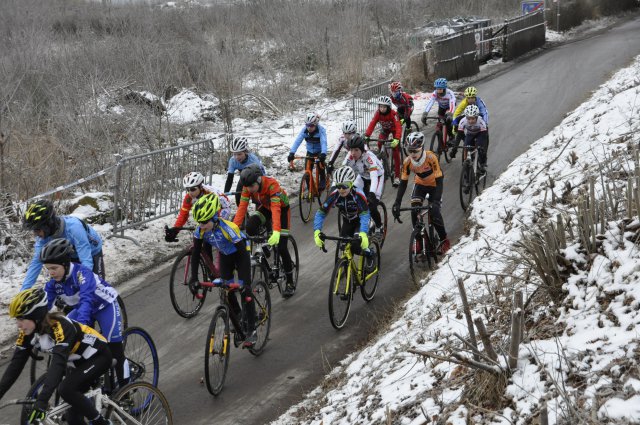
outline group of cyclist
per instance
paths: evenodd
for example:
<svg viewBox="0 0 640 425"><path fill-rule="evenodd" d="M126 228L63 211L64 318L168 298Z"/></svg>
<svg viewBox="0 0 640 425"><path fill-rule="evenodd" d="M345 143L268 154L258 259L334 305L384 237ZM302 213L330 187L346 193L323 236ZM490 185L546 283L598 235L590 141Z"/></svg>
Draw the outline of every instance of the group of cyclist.
<svg viewBox="0 0 640 425"><path fill-rule="evenodd" d="M109 424L83 395L96 378L107 371L115 358L118 384L125 385L128 379L122 342L122 317L117 301L118 293L105 279L102 240L93 228L77 217L57 215L50 200L38 200L28 206L22 224L35 235L35 251L20 292L12 300L9 307L10 316L17 319L19 334L12 359L0 382L0 398L8 391L24 367L33 345L53 356L46 381L29 418L32 423L43 419L48 401L56 387L63 399L72 405L69 424L82 424L85 417L93 424ZM314 221L314 241L318 247L324 247L322 230L326 215L335 206L344 219L340 236L359 236L360 244L353 252L369 257L369 236L383 233L383 224L378 207L384 188L385 174L380 160L369 148L369 141L378 123L382 127L378 138L378 150L387 139L396 159L392 186L398 187L392 210L394 217L399 217L400 206L412 171L415 176L411 199L411 206L420 206L427 197L432 205L432 220L441 240L440 253L445 254L450 246L440 208L443 189L443 174L436 155L425 148L423 134L415 131L406 137L404 147L409 155L401 164L400 145L403 124L409 130L414 106L413 98L404 91L399 81L389 84L390 95L377 98L378 108L363 135L358 134L356 122L350 120L343 123L342 132L327 163L327 135L317 113L309 113L287 156L289 162L294 160L297 149L305 140L307 153L305 160L311 169L317 161L320 168L320 191L325 189L327 172L333 175L333 188L317 212ZM248 238L268 231L268 245L276 246L282 259L286 276L285 299L294 295L293 264L287 245L291 222L289 196L276 179L268 175L259 157L250 151L246 137L236 137L232 142L226 183L223 192L205 184L205 177L195 170L183 178L185 194L180 211L172 227L165 227L165 241L175 241L178 233L188 220L190 212L198 225L193 234L193 256L197 259L204 248L211 257L214 247L217 252L216 260L222 280L232 281L235 270L239 283L244 283L241 301L247 312L248 335L242 346L251 347L256 341L256 310L251 291L250 244ZM460 141L478 147L481 173L486 171L488 140L488 111L475 86L464 90L464 100L456 107L455 93L447 87L447 80L439 77L434 84L434 90L422 115L422 121L426 126L428 113L435 103L451 137L451 157L455 156ZM192 260L190 284L196 297L201 296L197 275L199 263ZM235 192L237 211L233 216L229 194L237 170L241 173ZM44 289L33 287L43 265L51 276ZM71 310L66 316L52 310L55 302L61 302ZM347 152L341 166L336 168L335 163L342 150ZM97 321L102 334L91 328ZM255 205L254 212L247 215L250 203ZM68 362L74 364L75 368L65 372ZM416 214L412 214L412 224L416 223Z"/></svg>

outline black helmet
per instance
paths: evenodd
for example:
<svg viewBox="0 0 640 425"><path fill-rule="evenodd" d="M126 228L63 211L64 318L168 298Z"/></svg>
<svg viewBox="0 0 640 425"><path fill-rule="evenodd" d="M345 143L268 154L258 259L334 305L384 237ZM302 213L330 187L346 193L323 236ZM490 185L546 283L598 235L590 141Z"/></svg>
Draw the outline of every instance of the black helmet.
<svg viewBox="0 0 640 425"><path fill-rule="evenodd" d="M364 151L364 147L365 145L364 140L361 135L357 134L356 134L348 141L347 141L346 145L348 149L352 149L357 148L363 151Z"/></svg>
<svg viewBox="0 0 640 425"><path fill-rule="evenodd" d="M45 244L40 253L40 260L42 263L59 264L64 265L77 260L77 255L74 246L67 240L62 238L58 238L52 240Z"/></svg>
<svg viewBox="0 0 640 425"><path fill-rule="evenodd" d="M56 217L53 205L51 201L45 199L41 199L29 205L25 213L23 221L23 227L28 230L44 230L47 234L47 230L52 231L53 227L53 223L56 219Z"/></svg>
<svg viewBox="0 0 640 425"><path fill-rule="evenodd" d="M257 182L258 178L262 176L262 172L259 165L255 164L250 164L240 172L240 182L242 186L250 186Z"/></svg>

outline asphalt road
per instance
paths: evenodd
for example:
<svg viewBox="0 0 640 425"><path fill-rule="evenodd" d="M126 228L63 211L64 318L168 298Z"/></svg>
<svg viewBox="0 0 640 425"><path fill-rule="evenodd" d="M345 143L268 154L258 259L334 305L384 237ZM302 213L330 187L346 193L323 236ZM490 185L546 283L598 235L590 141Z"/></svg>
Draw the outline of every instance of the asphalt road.
<svg viewBox="0 0 640 425"><path fill-rule="evenodd" d="M241 349L233 349L225 387L218 398L211 397L202 383L205 335L215 304L212 296L198 317L190 320L181 319L173 310L168 295L169 265L162 265L157 271L131 283L124 292L130 324L142 326L150 332L159 348L161 365L160 388L167 395L177 424L263 424L275 418L321 382L322 377L346 355L359 347L388 320L396 300L403 298L411 291L408 274L407 257L409 225L394 224L391 218L389 236L382 252L382 277L376 298L368 305L357 295L346 328L338 332L331 327L328 317L327 300L329 280L333 265L333 254L322 254L314 245L311 224L303 225L294 208L293 213L293 232L299 244L301 263L298 291L294 297L284 302L275 291L271 337L264 354L256 358ZM490 111L491 144L489 150L489 183L502 172L516 156L526 151L531 143L546 134L614 72L640 54L640 17L587 38L550 49L537 56L515 64L502 72L476 84ZM457 187L460 170L460 159L444 165L445 187L443 213L450 237L455 240L462 231L464 215L459 205ZM5 418L14 417L15 409L2 411L0 423L18 423ZM27 389L23 385L11 390L6 398L23 396ZM395 190L387 186L384 198L389 208L395 196ZM327 221L336 230L334 213ZM424 132L430 138L432 127ZM26 373L20 381L26 382Z"/></svg>

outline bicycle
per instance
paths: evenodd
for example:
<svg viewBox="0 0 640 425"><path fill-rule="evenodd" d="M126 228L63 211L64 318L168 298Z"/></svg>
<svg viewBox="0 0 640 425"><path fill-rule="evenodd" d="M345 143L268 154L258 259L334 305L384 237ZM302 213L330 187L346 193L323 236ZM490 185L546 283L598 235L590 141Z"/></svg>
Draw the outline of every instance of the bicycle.
<svg viewBox="0 0 640 425"><path fill-rule="evenodd" d="M225 380L228 367L230 354L229 345L232 332L234 346L239 347L247 336L247 324L246 313L243 307L240 313L234 311L229 302L229 297L235 296L243 286L237 282L225 282L221 279L217 279L211 282L200 282L201 285L212 288L216 287L221 289L221 305L215 310L208 330L205 347L205 371L206 385L209 392L216 397L221 391ZM256 307L256 330L258 334L257 342L248 350L256 357L262 353L268 340L271 322L271 303L270 294L266 283L261 280L252 283L252 292Z"/></svg>
<svg viewBox="0 0 640 425"><path fill-rule="evenodd" d="M441 157L444 153L445 162L450 163L451 159L449 153L447 144L448 138L448 132L445 126L445 116L438 116L434 117L430 116L426 120L437 120L436 128L431 138L430 146L429 150L433 152L437 155L439 163L441 161Z"/></svg>
<svg viewBox="0 0 640 425"><path fill-rule="evenodd" d="M252 281L260 280L266 283L270 290L276 285L280 294L285 290L286 284L286 275L283 263L277 248L267 244L268 238L265 227L258 236L249 236L248 238L251 242L251 248L252 254L251 258L252 270ZM287 237L287 248L292 259L294 288L297 288L300 264L297 243L293 236L289 234ZM273 251L273 263L268 262L270 257ZM258 249L254 250L254 245L258 245Z"/></svg>
<svg viewBox="0 0 640 425"><path fill-rule="evenodd" d="M486 185L486 170L483 175L478 173L478 161L477 148L474 146L463 146L462 162L463 161L460 180L459 193L461 205L464 211L466 212L473 198L474 188L476 195L479 195L484 189Z"/></svg>
<svg viewBox="0 0 640 425"><path fill-rule="evenodd" d="M373 142L377 142L381 145L378 151L377 155L383 165L385 177L385 180L388 179L393 182L395 174L395 162L393 152L393 148L390 146L393 140L377 139L371 138L370 141ZM402 166L404 151L398 147L395 148L399 149L400 155L400 167Z"/></svg>
<svg viewBox="0 0 640 425"><path fill-rule="evenodd" d="M322 205L321 195L325 191L325 198L329 194L329 190L331 186L330 175L325 172L325 186L323 190L319 190L320 186L320 167L325 168L325 165L321 163L318 157L308 156L295 156L294 159L305 159L305 170L300 182L299 199L299 209L301 218L304 223L309 222L313 208L314 200L317 199L318 204ZM294 161L290 161L289 171L295 171ZM311 167L314 163L313 174ZM313 158L313 162L308 160Z"/></svg>
<svg viewBox="0 0 640 425"><path fill-rule="evenodd" d="M359 286L363 298L367 303L373 299L377 289L380 272L380 248L378 242L374 240L370 244L370 254L373 260L373 270L367 274L365 268L365 255L361 255L357 265L354 259L354 255L351 248L352 243L360 243L360 237L334 237L320 233L322 240L333 240L345 246L337 248L343 252L341 258L337 261L332 273L330 282L328 303L330 320L333 327L338 330L344 327L349 314L354 292L355 286ZM327 252L325 247L322 251Z"/></svg>
<svg viewBox="0 0 640 425"><path fill-rule="evenodd" d="M398 211L418 211L416 223L410 235L409 256L409 262L410 272L415 285L419 287L420 276L423 272L432 268L432 262L434 267L438 260L438 249L441 242L432 222L431 213L432 206L426 198L427 206L401 207ZM396 219L401 225L403 223L398 216Z"/></svg>
<svg viewBox="0 0 640 425"><path fill-rule="evenodd" d="M191 263L191 256L193 248L193 243L192 243L180 253L174 262L171 271L169 287L171 302L175 310L181 317L188 318L196 316L200 311L211 288L202 288L201 291L197 288L190 285ZM212 280L218 278L220 274L211 257L202 248L198 268L199 272L197 278L201 281ZM196 227L178 227L178 231L186 230L195 231Z"/></svg>

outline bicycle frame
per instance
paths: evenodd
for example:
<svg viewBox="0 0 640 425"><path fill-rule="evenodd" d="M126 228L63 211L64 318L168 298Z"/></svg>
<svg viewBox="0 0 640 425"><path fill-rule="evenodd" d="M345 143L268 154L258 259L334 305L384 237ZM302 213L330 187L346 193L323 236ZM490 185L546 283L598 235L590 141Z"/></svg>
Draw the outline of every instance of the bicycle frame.
<svg viewBox="0 0 640 425"><path fill-rule="evenodd" d="M305 163L304 175L309 175L310 192L314 198L320 198L320 194L318 190L320 183L320 171L321 167L324 169L318 157L308 156L295 156L294 159L303 159ZM292 162L290 165L290 169L295 169ZM313 158L313 162L309 161ZM314 164L313 169L312 168L312 163Z"/></svg>
<svg viewBox="0 0 640 425"><path fill-rule="evenodd" d="M240 339L243 340L246 338L246 330L244 325L246 313L239 299L239 304L241 309L240 318L230 305L229 298L232 293L239 292L242 287L239 283L234 282L230 283L223 282L217 278L215 281L209 282L200 282L201 286L206 287L210 290L213 288L219 288L223 290L221 298L222 304L217 308L223 308L227 310L229 318L235 329L239 334ZM228 341L224 341L224 346L225 354L228 347Z"/></svg>

